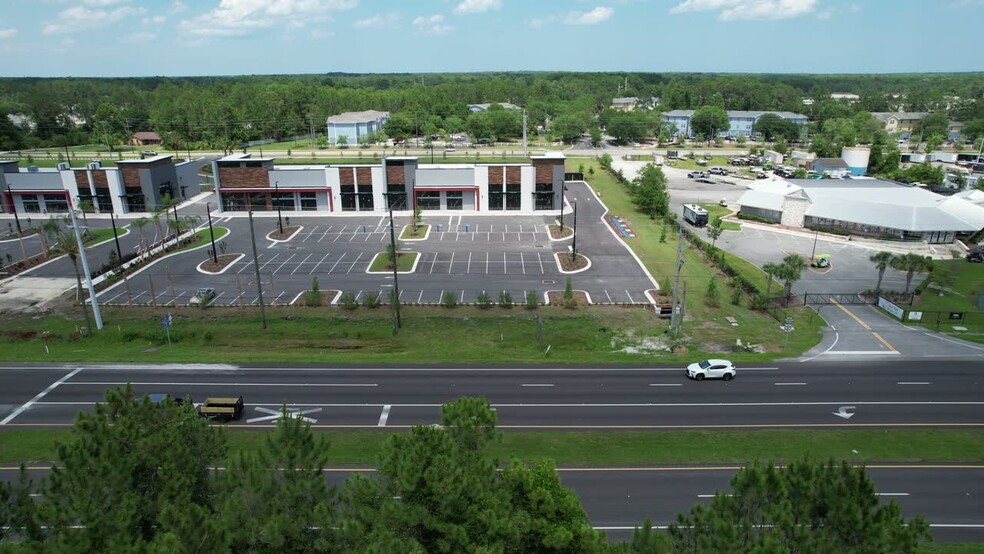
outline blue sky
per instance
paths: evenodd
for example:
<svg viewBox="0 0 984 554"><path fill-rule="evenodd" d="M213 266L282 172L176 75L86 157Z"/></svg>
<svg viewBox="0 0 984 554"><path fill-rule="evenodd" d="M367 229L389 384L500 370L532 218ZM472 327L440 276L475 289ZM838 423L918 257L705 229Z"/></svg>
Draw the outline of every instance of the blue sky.
<svg viewBox="0 0 984 554"><path fill-rule="evenodd" d="M984 20L984 0L0 0L0 76L113 76L266 74L345 72L454 72L515 70L870 73L921 71L983 71L980 21Z"/></svg>

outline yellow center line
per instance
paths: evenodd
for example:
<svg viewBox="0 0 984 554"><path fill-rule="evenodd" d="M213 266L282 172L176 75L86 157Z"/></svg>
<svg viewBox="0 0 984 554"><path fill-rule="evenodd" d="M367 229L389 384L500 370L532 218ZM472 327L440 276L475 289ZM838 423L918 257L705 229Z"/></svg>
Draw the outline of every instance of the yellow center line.
<svg viewBox="0 0 984 554"><path fill-rule="evenodd" d="M852 318L858 323L866 330L871 331L871 327L868 325L857 316L847 309L842 305L835 300L831 299L831 302Z"/></svg>
<svg viewBox="0 0 984 554"><path fill-rule="evenodd" d="M879 333L872 331L872 333L878 341L879 341L883 344L890 350L894 352L898 352L887 340L882 337Z"/></svg>

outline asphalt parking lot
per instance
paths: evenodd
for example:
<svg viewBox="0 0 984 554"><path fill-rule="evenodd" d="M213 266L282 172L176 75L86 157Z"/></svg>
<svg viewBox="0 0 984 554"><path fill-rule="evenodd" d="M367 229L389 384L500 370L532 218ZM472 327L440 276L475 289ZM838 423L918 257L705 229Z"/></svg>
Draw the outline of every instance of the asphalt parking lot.
<svg viewBox="0 0 984 554"><path fill-rule="evenodd" d="M472 303L483 291L495 299L505 290L520 304L531 290L542 299L549 290L563 290L568 276L559 269L555 254L568 252L573 240L551 241L546 227L558 217L557 212L540 216L431 215L423 218L431 228L426 240L400 240L400 251L420 253L413 273L399 274L400 299L406 303L438 304L447 292L454 293L461 303ZM390 239L388 218L379 215L310 217L290 214L289 223L303 228L287 241L277 242L266 238L277 226L276 214L265 213L254 218L257 241L257 256L265 304L288 305L311 287L312 279L317 276L320 289L350 292L360 299L368 293L378 293L385 302L394 286L393 275L366 273L374 256L385 251ZM196 250L163 259L99 294L101 302L114 305L187 304L198 288L211 287L217 292L212 305L255 305L259 303L247 218L219 216L212 223L230 228L224 252L245 254L218 276L199 272L198 265L207 258L207 249ZM584 184L569 183L567 199L578 204L578 251L593 262L587 270L570 275L574 289L584 290L595 304L649 304L646 292L657 285L602 219L606 209ZM406 214L394 219L397 235L411 220ZM571 225L574 217L568 212L564 224Z"/></svg>

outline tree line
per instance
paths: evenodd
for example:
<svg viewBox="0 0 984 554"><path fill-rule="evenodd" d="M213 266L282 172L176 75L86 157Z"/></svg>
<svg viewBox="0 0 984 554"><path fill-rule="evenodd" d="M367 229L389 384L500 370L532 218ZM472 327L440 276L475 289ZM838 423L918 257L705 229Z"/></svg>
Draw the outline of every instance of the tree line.
<svg viewBox="0 0 984 554"><path fill-rule="evenodd" d="M664 134L658 111L715 107L724 110L777 110L804 113L811 121L810 133L822 132L828 120L850 118L860 112L893 111L935 111L965 123L964 134L972 140L984 134L984 80L979 73L953 74L843 75L760 75L624 73L515 72L508 73L257 76L176 78L82 79L0 78L0 150L97 143L112 146L125 141L134 131L156 130L171 149L230 148L254 139L280 139L324 130L327 116L344 112L374 109L398 114L402 121L392 126L395 134L435 135L467 130L479 138L512 138L522 133L515 115L494 122L489 114L473 118L467 104L510 102L527 110L531 129L546 129L550 137L568 140L600 128L622 141ZM636 96L646 105L658 98L657 111L616 112L609 108L613 96ZM830 92L857 92L861 100L848 102L831 99ZM28 118L19 127L5 117L12 114Z"/></svg>
<svg viewBox="0 0 984 554"><path fill-rule="evenodd" d="M718 494L707 507L699 504L680 516L667 533L656 532L648 522L641 522L631 541L615 543L593 528L576 494L562 485L552 461L526 466L516 459L504 466L490 454L490 447L500 439L495 412L484 399L464 397L442 406L439 426L418 426L387 438L374 472L356 472L338 487L325 480L331 435L316 433L301 419L283 416L258 448L229 452L227 432L198 416L190 402L152 402L126 389L110 391L93 413L79 413L68 441L58 445L58 460L48 476L33 482L24 472L18 481L0 484L0 552L85 552L172 553L271 552L604 553L635 554L748 551L909 553L929 537L924 519L904 520L897 502L880 503L863 468L836 462L796 462L783 467L756 463L736 473L730 494Z"/></svg>

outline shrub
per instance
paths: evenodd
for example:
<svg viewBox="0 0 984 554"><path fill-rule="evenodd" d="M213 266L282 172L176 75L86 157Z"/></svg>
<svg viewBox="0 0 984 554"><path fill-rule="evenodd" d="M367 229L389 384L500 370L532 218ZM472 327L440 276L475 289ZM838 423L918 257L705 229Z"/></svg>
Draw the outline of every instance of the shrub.
<svg viewBox="0 0 984 554"><path fill-rule="evenodd" d="M500 307L505 308L512 308L514 304L513 299L511 295L508 291L501 291L498 298L498 303Z"/></svg>
<svg viewBox="0 0 984 554"><path fill-rule="evenodd" d="M322 301L318 279L315 275L312 279L311 288L305 294L305 305L310 306L322 306Z"/></svg>
<svg viewBox="0 0 984 554"><path fill-rule="evenodd" d="M380 297L378 292L367 292L364 296L362 302L363 307L370 308L370 309L380 307Z"/></svg>
<svg viewBox="0 0 984 554"><path fill-rule="evenodd" d="M491 307L493 302L490 296L484 291L478 295L477 300L477 306L482 309L487 309Z"/></svg>
<svg viewBox="0 0 984 554"><path fill-rule="evenodd" d="M765 223L770 224L775 224L779 222L770 219L758 216L746 214L743 212L738 212L737 217L740 219L745 220Z"/></svg>
<svg viewBox="0 0 984 554"><path fill-rule="evenodd" d="M705 303L711 307L717 307L719 304L719 298L720 294L717 283L717 278L713 275L709 281L705 298Z"/></svg>
<svg viewBox="0 0 984 554"><path fill-rule="evenodd" d="M573 299L573 292L572 281L570 277L567 277L565 287L563 294L563 298L566 300L570 300Z"/></svg>
<svg viewBox="0 0 984 554"><path fill-rule="evenodd" d="M730 299L731 304L736 306L740 306L741 304L743 293L742 288L733 279L732 284L732 291Z"/></svg>
<svg viewBox="0 0 984 554"><path fill-rule="evenodd" d="M569 298L565 298L564 303L564 307L568 309L572 309L572 310L577 308L577 302L573 295Z"/></svg>
<svg viewBox="0 0 984 554"><path fill-rule="evenodd" d="M442 295L441 300L441 305L447 308L455 308L458 304L458 299L457 295L453 292L449 291L445 291Z"/></svg>
<svg viewBox="0 0 984 554"><path fill-rule="evenodd" d="M539 304L538 295L536 291L527 291L525 297L525 304L527 309L535 309Z"/></svg>
<svg viewBox="0 0 984 554"><path fill-rule="evenodd" d="M348 310L353 310L358 308L359 304L354 294L350 292L347 292L342 294L338 301L338 305L342 308Z"/></svg>

